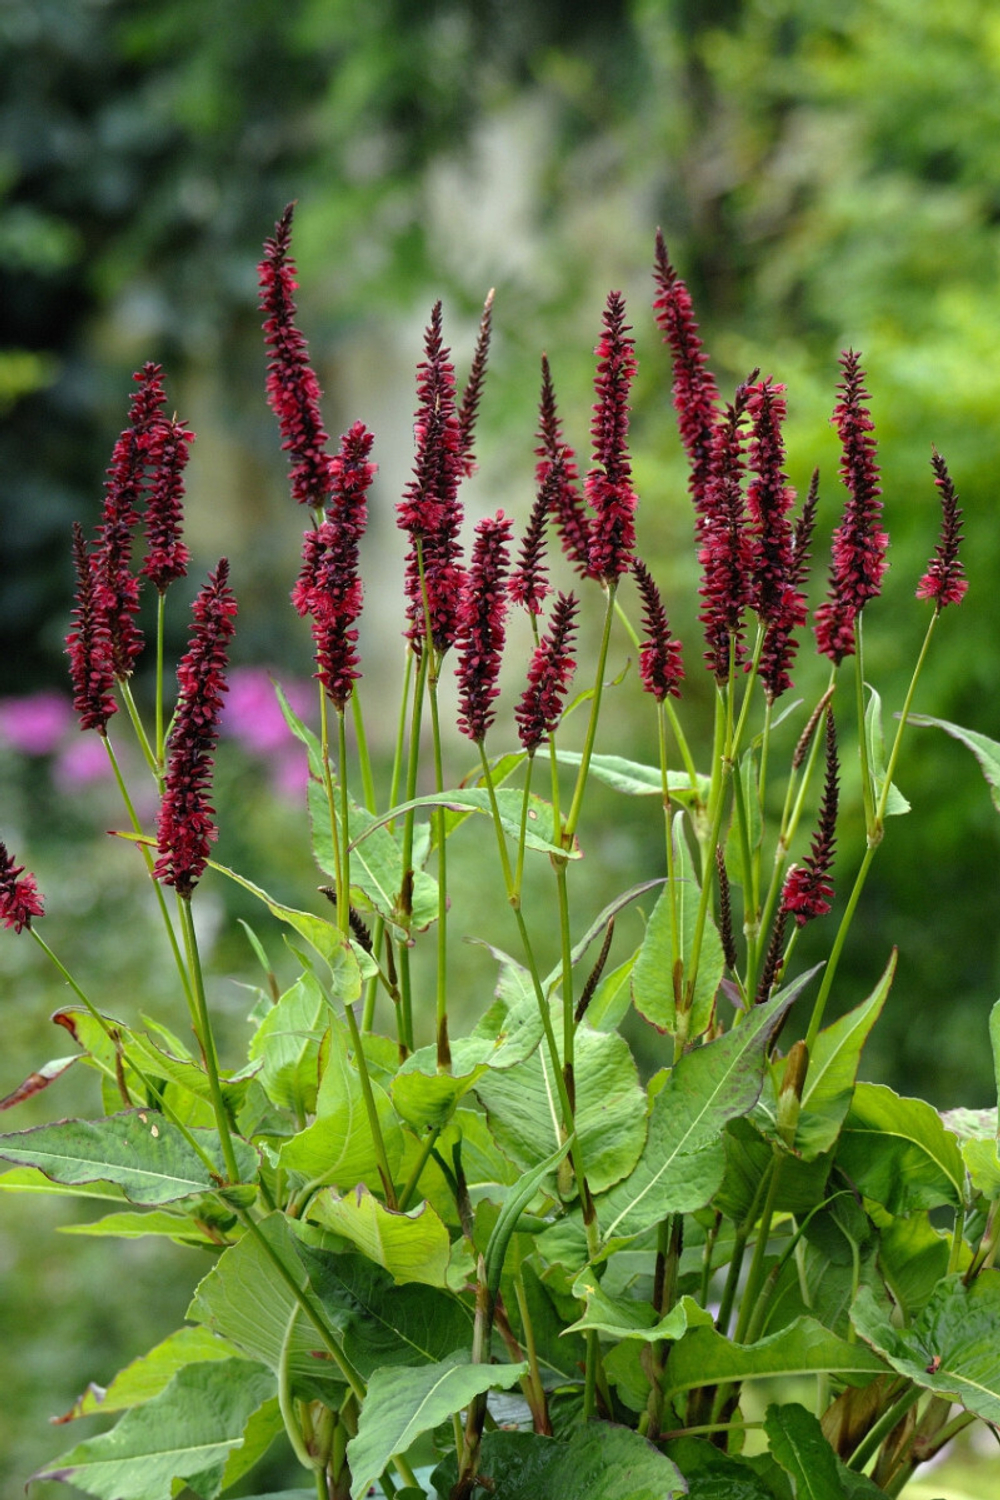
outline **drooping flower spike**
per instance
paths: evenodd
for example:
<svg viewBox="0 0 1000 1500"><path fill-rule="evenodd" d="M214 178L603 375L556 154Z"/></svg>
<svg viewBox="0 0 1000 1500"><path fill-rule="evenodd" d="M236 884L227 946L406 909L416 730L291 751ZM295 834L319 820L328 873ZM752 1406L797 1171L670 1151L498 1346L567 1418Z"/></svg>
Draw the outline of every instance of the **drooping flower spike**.
<svg viewBox="0 0 1000 1500"><path fill-rule="evenodd" d="M463 577L459 534L464 513L457 493L464 470L461 433L456 403L455 376L449 350L443 345L441 302L434 305L425 337L425 358L418 367L418 401L414 429L417 449L413 475L397 508L397 523L410 537L404 586L407 600L407 638L418 653L426 636L426 620L429 615L433 649L443 653L454 644L458 627L458 609Z"/></svg>
<svg viewBox="0 0 1000 1500"><path fill-rule="evenodd" d="M799 926L830 911L833 894L831 873L836 843L836 823L838 807L838 761L835 724L832 711L828 709L826 723L826 771L824 789L820 805L817 829L812 839L810 853L801 863L790 867L782 889L781 910L793 916Z"/></svg>
<svg viewBox="0 0 1000 1500"><path fill-rule="evenodd" d="M368 461L374 437L359 421L341 439L340 449L331 466L335 487L331 507L324 521L304 535L302 567L291 600L301 616L311 618L318 677L336 708L342 711L351 695L354 683L360 675L356 624L362 609L363 587L359 569L359 543L367 521L367 492L377 468Z"/></svg>
<svg viewBox="0 0 1000 1500"><path fill-rule="evenodd" d="M188 898L206 868L210 845L217 836L210 796L214 754L226 687L225 673L237 604L228 582L229 562L223 558L194 601L190 644L178 666L179 699L167 748L167 763L163 795L157 823L158 857L153 873L158 880L175 887L180 895Z"/></svg>
<svg viewBox="0 0 1000 1500"><path fill-rule="evenodd" d="M554 733L562 713L565 700L575 669L574 642L578 601L575 595L559 593L553 607L550 626L535 650L528 671L528 684L514 712L521 744L530 757L540 744Z"/></svg>
<svg viewBox="0 0 1000 1500"><path fill-rule="evenodd" d="M504 624L507 605L506 579L512 523L501 511L485 519L476 526L472 557L462 592L459 615L459 653L456 671L459 685L458 726L475 743L482 743L495 715L493 703L499 693L498 680L505 634Z"/></svg>
<svg viewBox="0 0 1000 1500"><path fill-rule="evenodd" d="M933 449L931 462L935 473L935 483L940 493L942 508L942 520L940 536L933 555L916 591L917 598L934 600L939 613L946 605L960 603L969 587L958 552L962 537L962 512L957 503L956 492L945 461L937 451Z"/></svg>
<svg viewBox="0 0 1000 1500"><path fill-rule="evenodd" d="M469 376L464 392L458 415L463 472L467 478L475 471L476 465L473 447L476 422L486 370L492 330L492 311L495 292L491 288L485 302Z"/></svg>
<svg viewBox="0 0 1000 1500"><path fill-rule="evenodd" d="M268 401L279 422L283 450L289 454L291 498L318 511L326 507L332 490L328 437L320 412L321 388L309 360L307 341L296 325L296 268L290 253L292 219L295 205L290 203L275 226L274 235L265 241L264 256L258 267L260 309L266 314L263 326L268 354L266 388Z"/></svg>
<svg viewBox="0 0 1000 1500"><path fill-rule="evenodd" d="M685 675L682 662L680 641L672 637L659 591L647 567L640 559L635 558L631 567L642 602L645 639L640 652L639 673L644 690L650 693L661 703L670 695L680 696L680 683Z"/></svg>
<svg viewBox="0 0 1000 1500"><path fill-rule="evenodd" d="M657 230L654 275L657 290L653 305L656 322L671 350L674 376L673 402L678 418L680 436L691 466L689 485L700 529L705 489L710 475L712 439L719 413L719 392L700 339L689 290L670 262L662 233Z"/></svg>
<svg viewBox="0 0 1000 1500"><path fill-rule="evenodd" d="M596 351L598 362L595 380L596 399L592 423L593 465L585 478L585 495L594 513L590 521L588 574L610 584L630 568L635 544L634 516L638 500L633 488L628 447L628 397L637 366L629 326L625 320L625 302L620 292L609 293L603 320L603 332Z"/></svg>
<svg viewBox="0 0 1000 1500"><path fill-rule="evenodd" d="M184 423L174 419L157 422L151 430L147 459L152 471L145 518L147 554L141 573L148 578L162 595L171 582L186 575L190 554L181 537L184 489L183 473L194 436Z"/></svg>
<svg viewBox="0 0 1000 1500"><path fill-rule="evenodd" d="M713 434L709 478L705 486L699 558L702 568L702 582L698 591L704 604L698 616L704 626L707 649L704 656L721 685L728 679L731 662L739 666L746 654L743 638L745 628L744 613L752 597L753 561L753 542L747 522L742 485L745 462L743 428L751 389L758 373L755 369L747 382L737 388L733 404L728 405Z"/></svg>
<svg viewBox="0 0 1000 1500"><path fill-rule="evenodd" d="M6 928L11 928L18 933L31 926L32 918L44 915L44 904L33 875L24 873L26 867L18 866L4 843L0 840L0 919Z"/></svg>
<svg viewBox="0 0 1000 1500"><path fill-rule="evenodd" d="M834 410L833 420L841 440L842 456L839 472L848 492L848 500L833 539L828 599L815 610L815 630L818 649L837 666L845 655L855 654L855 620L868 601L878 596L886 566L888 536L881 524L882 507L873 423L865 403L870 397L864 385L865 376L857 353L850 349L839 358L845 376L837 388L841 398Z"/></svg>
<svg viewBox="0 0 1000 1500"><path fill-rule="evenodd" d="M82 527L73 523L73 556L77 579L76 606L73 612L74 626L65 639L70 662L70 674L74 693L73 705L80 718L80 729L96 729L102 736L106 735L108 722L118 708L114 695L114 676L109 630L96 602L96 558L88 549Z"/></svg>
<svg viewBox="0 0 1000 1500"><path fill-rule="evenodd" d="M551 512L555 520L564 553L579 573L586 576L589 565L591 521L579 488L578 471L574 449L564 441L548 359L543 355L538 437L536 479L540 488L545 487L551 475L552 481L548 488Z"/></svg>

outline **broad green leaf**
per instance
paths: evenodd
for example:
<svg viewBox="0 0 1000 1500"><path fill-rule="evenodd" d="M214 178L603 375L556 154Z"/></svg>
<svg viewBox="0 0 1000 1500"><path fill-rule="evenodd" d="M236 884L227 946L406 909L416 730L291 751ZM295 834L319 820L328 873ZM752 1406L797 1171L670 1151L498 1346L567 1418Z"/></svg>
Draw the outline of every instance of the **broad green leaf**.
<svg viewBox="0 0 1000 1500"><path fill-rule="evenodd" d="M886 755L883 728L881 697L871 685L866 684L870 695L865 714L865 729L875 802L881 798L886 779ZM893 782L889 788L885 810L887 816L904 814L910 811L910 804Z"/></svg>
<svg viewBox="0 0 1000 1500"><path fill-rule="evenodd" d="M779 1404L771 1404L767 1409L765 1427L772 1455L794 1479L797 1500L844 1500L834 1451L824 1436L817 1417L795 1401Z"/></svg>
<svg viewBox="0 0 1000 1500"><path fill-rule="evenodd" d="M420 1282L439 1287L446 1286L451 1248L447 1229L428 1203L407 1213L389 1210L361 1185L355 1192L340 1198L329 1189L317 1194L309 1204L308 1217L349 1241L370 1260L386 1269L397 1283Z"/></svg>
<svg viewBox="0 0 1000 1500"><path fill-rule="evenodd" d="M488 788L461 787L416 798L400 804L373 820L361 837L365 839L389 821L412 809L440 807L492 816L492 804ZM540 798L530 793L525 836L525 847L538 851L558 854L567 859L580 859L581 853L577 841L568 849L553 841L552 806ZM516 843L520 840L523 800L523 794L519 789L499 787L494 791L501 824L506 834Z"/></svg>
<svg viewBox="0 0 1000 1500"><path fill-rule="evenodd" d="M305 973L289 988L268 1011L251 1040L249 1056L262 1064L258 1078L270 1100L279 1107L310 1114L315 1109L319 1072L320 1042L328 1024L329 1009L319 984L313 975Z"/></svg>
<svg viewBox="0 0 1000 1500"><path fill-rule="evenodd" d="M349 798L350 878L353 901L359 892L364 902L387 921L407 930L424 931L438 916L438 883L428 872L418 867L413 870L410 917L405 917L399 906L402 881L402 850L394 835L372 813ZM307 788L313 847L318 865L333 879L337 873L326 793L320 781L311 779ZM335 797L338 834L342 836L338 790Z"/></svg>
<svg viewBox="0 0 1000 1500"><path fill-rule="evenodd" d="M214 861L209 861L210 867L222 873L263 902L274 916L288 925L309 943L312 948L327 962L332 976L331 989L338 1000L348 1004L358 999L361 993L361 976L357 958L337 926L312 914L288 907L276 901L263 890L231 869Z"/></svg>
<svg viewBox="0 0 1000 1500"><path fill-rule="evenodd" d="M597 1201L603 1244L607 1249L620 1239L630 1239L672 1212L690 1212L707 1204L721 1182L725 1161L722 1133L727 1122L751 1110L761 1091L768 1039L798 993L794 987L753 1010L742 1025L706 1045L682 1055L653 1103L645 1148L631 1175Z"/></svg>
<svg viewBox="0 0 1000 1500"><path fill-rule="evenodd" d="M682 1471L688 1486L688 1500L778 1500L792 1500L792 1491L786 1475L779 1471L785 1486L783 1490L777 1488L758 1473L757 1468L766 1455L750 1460L727 1455L704 1439L687 1437L666 1443L666 1452Z"/></svg>
<svg viewBox="0 0 1000 1500"><path fill-rule="evenodd" d="M566 1331L583 1331L592 1328L610 1335L617 1340L632 1339L648 1342L679 1339L690 1327L709 1326L713 1323L713 1316L688 1295L683 1296L665 1316L658 1320L651 1304L630 1299L609 1297L591 1274L586 1270L574 1283L574 1293L587 1301L586 1312Z"/></svg>
<svg viewBox="0 0 1000 1500"><path fill-rule="evenodd" d="M141 1032L133 1031L128 1037L126 1045L128 1063L152 1080L164 1080L183 1092L210 1104L211 1098L211 1085L206 1069L200 1064L183 1056L173 1055ZM249 1075L234 1081L223 1076L220 1081L224 1101L231 1116L237 1112L241 1106L250 1082Z"/></svg>
<svg viewBox="0 0 1000 1500"><path fill-rule="evenodd" d="M723 1137L726 1165L722 1183L712 1204L736 1224L742 1221L749 1213L765 1173L769 1172L774 1159L774 1147L752 1124L752 1117L735 1119L726 1126ZM774 1210L796 1214L800 1218L809 1214L826 1195L826 1187L833 1161L832 1151L809 1162L790 1154L783 1157Z"/></svg>
<svg viewBox="0 0 1000 1500"><path fill-rule="evenodd" d="M991 1136L987 1139L974 1139L963 1142L961 1149L962 1157L973 1188L977 1192L983 1194L990 1202L1000 1199L1000 1153L998 1153L996 1138Z"/></svg>
<svg viewBox="0 0 1000 1500"><path fill-rule="evenodd" d="M527 1363L503 1366L470 1364L458 1353L441 1362L420 1367L375 1370L369 1382L368 1395L360 1414L357 1434L348 1442L347 1455L352 1474L351 1500L362 1500L396 1453L405 1453L416 1438L463 1409L476 1396L494 1387L506 1390L528 1371Z"/></svg>
<svg viewBox="0 0 1000 1500"><path fill-rule="evenodd" d="M60 1422L92 1414L116 1412L144 1404L163 1391L179 1370L189 1365L229 1359L240 1356L239 1348L203 1327L187 1326L176 1331L118 1373L106 1389L91 1384Z"/></svg>
<svg viewBox="0 0 1000 1500"><path fill-rule="evenodd" d="M613 755L592 755L588 773L618 792L628 795L654 795L662 797L662 778L660 768L646 765ZM686 772L668 771L668 787L671 799L685 806L694 800L691 783ZM581 764L581 754L560 749L557 756L559 763L576 768ZM706 802L710 788L710 778L698 777L698 789L701 801Z"/></svg>
<svg viewBox="0 0 1000 1500"><path fill-rule="evenodd" d="M312 1181L331 1184L347 1190L368 1179L378 1180L378 1161L359 1075L348 1055L346 1027L335 1017L330 1028L330 1046L317 1096L315 1121L282 1146L279 1160L283 1168L299 1172ZM387 1094L377 1083L371 1083L377 1115L391 1172L396 1170L402 1153L402 1132Z"/></svg>
<svg viewBox="0 0 1000 1500"><path fill-rule="evenodd" d="M126 1414L112 1430L85 1441L32 1476L36 1480L59 1479L103 1500L171 1500L176 1480L185 1480L203 1500L214 1500L220 1489L230 1454L243 1443L245 1430L254 1412L275 1395L275 1376L258 1364L232 1359L221 1362L185 1366L159 1395Z"/></svg>
<svg viewBox="0 0 1000 1500"><path fill-rule="evenodd" d="M990 1423L1000 1422L1000 1364L996 1358L1000 1340L1000 1270L986 1270L966 1289L959 1274L944 1278L908 1328L896 1328L866 1287L860 1290L852 1310L852 1320L860 1335L899 1372L923 1387L958 1403Z"/></svg>
<svg viewBox="0 0 1000 1500"><path fill-rule="evenodd" d="M737 1344L710 1327L695 1327L671 1347L664 1378L664 1389L668 1399L694 1387L771 1377L827 1373L840 1377L849 1384L864 1384L885 1369L881 1360L862 1345L838 1338L812 1317L801 1317L780 1331L752 1344Z"/></svg>
<svg viewBox="0 0 1000 1500"><path fill-rule="evenodd" d="M947 1273L950 1255L950 1236L932 1226L927 1213L914 1213L904 1218L894 1218L876 1207L874 1216L879 1232L878 1260L881 1273L908 1322L927 1303L937 1284Z"/></svg>
<svg viewBox="0 0 1000 1500"><path fill-rule="evenodd" d="M637 1009L656 1026L671 1033L677 1029L673 980L673 944L670 885L661 894L653 910L637 957L632 979L633 999ZM675 862L673 898L677 916L677 938L685 976L691 973L700 891L683 825L682 814L674 818L673 831ZM694 994L687 1023L687 1039L691 1041L702 1035L711 1023L716 997L725 967L722 943L710 914L704 925Z"/></svg>
<svg viewBox="0 0 1000 1500"><path fill-rule="evenodd" d="M23 1193L42 1193L51 1195L84 1198L120 1203L127 1200L121 1189L111 1184L100 1182L68 1185L55 1182L35 1167L19 1167L0 1174L0 1190Z"/></svg>
<svg viewBox="0 0 1000 1500"><path fill-rule="evenodd" d="M897 1215L942 1205L960 1206L964 1197L965 1169L956 1139L945 1129L937 1112L923 1100L900 1097L887 1087L863 1082L856 1088L851 1108L841 1133L836 1162L862 1193Z"/></svg>
<svg viewBox="0 0 1000 1500"><path fill-rule="evenodd" d="M600 1421L574 1428L567 1441L560 1442L528 1432L491 1432L484 1435L479 1472L491 1480L497 1500L608 1500L678 1500L688 1489L676 1465L637 1433L624 1427ZM447 1495L457 1476L455 1460L451 1456L432 1475L438 1495Z"/></svg>
<svg viewBox="0 0 1000 1500"><path fill-rule="evenodd" d="M68 1120L0 1137L0 1156L23 1165L36 1166L55 1180L67 1184L101 1181L115 1182L133 1203L154 1206L211 1190L226 1182L226 1171L217 1132L203 1128L191 1132L217 1168L211 1172L177 1126L152 1110L132 1110L94 1121ZM254 1148L235 1138L233 1143L241 1182L250 1183L255 1179L259 1163Z"/></svg>
<svg viewBox="0 0 1000 1500"><path fill-rule="evenodd" d="M221 1488L227 1490L252 1469L280 1435L286 1432L278 1398L274 1396L252 1413L244 1430L242 1443L230 1452L222 1477Z"/></svg>
<svg viewBox="0 0 1000 1500"><path fill-rule="evenodd" d="M60 1232L94 1237L111 1237L127 1239L136 1239L152 1235L169 1237L176 1242L209 1246L218 1245L218 1238L208 1233L190 1217L165 1211L154 1211L148 1212L124 1212L111 1214L92 1222L59 1226Z"/></svg>
<svg viewBox="0 0 1000 1500"><path fill-rule="evenodd" d="M289 1285L255 1234L248 1233L235 1245L226 1250L198 1286L186 1316L193 1321L207 1325L250 1357L277 1373L290 1316L299 1305ZM336 1389L343 1389L343 1378L331 1360L315 1357L314 1351L323 1349L322 1339L310 1319L304 1312L298 1316L292 1336L289 1367L294 1393L306 1399L323 1396L336 1401ZM318 1299L308 1292L308 1278L297 1250L290 1223L282 1213L275 1213L260 1222L258 1229L295 1283L307 1296L317 1317L328 1326Z"/></svg>
<svg viewBox="0 0 1000 1500"><path fill-rule="evenodd" d="M995 807L1000 811L1000 744L982 734L934 717L911 713L907 723L927 727L938 727L970 749L978 761L990 788L990 794Z"/></svg>
<svg viewBox="0 0 1000 1500"><path fill-rule="evenodd" d="M456 1297L428 1286L412 1283L397 1285L385 1270L355 1253L335 1253L299 1242L297 1251L329 1324L341 1334L345 1354L366 1380L374 1369L441 1361L455 1352L471 1349L472 1321L470 1310Z"/></svg>
<svg viewBox="0 0 1000 1500"><path fill-rule="evenodd" d="M819 1034L808 1068L794 1144L795 1153L810 1162L834 1146L850 1106L862 1050L887 998L896 966L895 950L885 971L869 998ZM769 1079L753 1117L754 1123L772 1141L782 1140L777 1126L777 1102L778 1082Z"/></svg>
<svg viewBox="0 0 1000 1500"><path fill-rule="evenodd" d="M591 1190L598 1192L627 1175L639 1157L646 1135L645 1100L629 1048L620 1036L582 1028L577 1032L574 1065L576 1088L575 1126L584 1168ZM498 1144L520 1167L530 1170L562 1144L562 1121L556 1084L547 1048L538 1048L524 1063L508 1072L490 1072L476 1083L476 1090L487 1111L490 1127Z"/></svg>

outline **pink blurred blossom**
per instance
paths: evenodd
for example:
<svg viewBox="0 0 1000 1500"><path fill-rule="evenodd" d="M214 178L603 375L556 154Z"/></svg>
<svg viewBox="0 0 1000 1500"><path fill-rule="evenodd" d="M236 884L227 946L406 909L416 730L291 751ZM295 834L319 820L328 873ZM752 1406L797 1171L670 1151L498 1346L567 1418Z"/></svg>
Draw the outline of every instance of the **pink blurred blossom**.
<svg viewBox="0 0 1000 1500"><path fill-rule="evenodd" d="M241 667L232 670L227 677L229 690L221 725L223 735L236 740L248 753L264 756L290 747L294 742L281 710L275 691L275 680L265 668ZM311 684L298 681L281 683L286 697L296 716L309 720L315 699L315 691Z"/></svg>
<svg viewBox="0 0 1000 1500"><path fill-rule="evenodd" d="M52 754L73 721L72 705L67 697L55 691L41 691L25 696L0 699L0 737L12 748L23 755L40 756Z"/></svg>
<svg viewBox="0 0 1000 1500"><path fill-rule="evenodd" d="M73 738L61 751L53 765L53 779L58 790L64 794L71 795L98 782L111 780L113 773L105 746L97 736Z"/></svg>

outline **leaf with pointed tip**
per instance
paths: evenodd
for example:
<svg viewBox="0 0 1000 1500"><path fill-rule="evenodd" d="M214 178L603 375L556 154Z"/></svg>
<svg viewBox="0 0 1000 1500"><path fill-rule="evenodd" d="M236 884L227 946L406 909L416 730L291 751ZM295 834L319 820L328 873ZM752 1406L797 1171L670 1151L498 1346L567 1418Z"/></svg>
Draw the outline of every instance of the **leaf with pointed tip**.
<svg viewBox="0 0 1000 1500"><path fill-rule="evenodd" d="M568 1327L567 1332L581 1332L592 1328L610 1335L617 1340L634 1339L649 1343L679 1339L690 1327L709 1326L713 1323L712 1315L700 1306L691 1296L685 1295L674 1306L666 1316L658 1320L651 1304L621 1297L613 1298L608 1296L589 1270L585 1270L574 1283L574 1295L587 1298L586 1310L582 1317Z"/></svg>
<svg viewBox="0 0 1000 1500"><path fill-rule="evenodd" d="M41 1193L121 1203L127 1201L121 1189L110 1183L98 1182L67 1185L53 1181L36 1167L19 1167L0 1174L0 1190L23 1193Z"/></svg>
<svg viewBox="0 0 1000 1500"><path fill-rule="evenodd" d="M826 1373L838 1376L850 1384L864 1384L884 1370L884 1362L862 1345L837 1337L812 1317L801 1317L778 1332L753 1344L737 1344L710 1327L694 1327L672 1346L664 1377L664 1389L667 1399L696 1387L782 1376Z"/></svg>
<svg viewBox="0 0 1000 1500"><path fill-rule="evenodd" d="M392 924L405 930L423 931L438 918L438 883L428 872L418 867L414 868L411 892L411 910L408 918L400 911L399 902L402 884L402 850L394 835L372 813L349 798L348 813L349 836L351 844L350 877L353 901L362 906L366 905ZM332 879L337 877L336 859L331 832L329 806L323 785L314 779L309 782L308 796L313 848L317 863ZM338 789L335 799L338 836L342 836Z"/></svg>
<svg viewBox="0 0 1000 1500"><path fill-rule="evenodd" d="M654 795L662 797L662 777L660 768L639 763L615 755L591 755L589 773L604 784L625 795ZM687 807L694 799L690 779L686 772L668 771L668 786L671 800ZM581 764L581 754L560 749L557 756L559 763L576 768ZM710 778L699 776L698 791L701 802L706 802L710 788Z"/></svg>
<svg viewBox="0 0 1000 1500"><path fill-rule="evenodd" d="M592 1422L574 1429L566 1442L528 1432L495 1431L484 1435L479 1472L490 1479L499 1500L537 1500L541 1497L564 1500L678 1500L687 1494L687 1485L676 1465L643 1437L625 1427L603 1422ZM435 1470L432 1478L439 1495L447 1495L458 1474L453 1455Z"/></svg>
<svg viewBox="0 0 1000 1500"><path fill-rule="evenodd" d="M471 1364L459 1353L441 1362L415 1368L379 1369L373 1373L358 1422L358 1431L348 1444L347 1453L352 1475L351 1492L352 1500L365 1496L396 1453L404 1453L417 1437L442 1423L466 1406L475 1397L494 1387L506 1390L528 1371L527 1362L504 1366Z"/></svg>
<svg viewBox="0 0 1000 1500"><path fill-rule="evenodd" d="M446 1287L451 1247L446 1227L428 1203L423 1203L418 1209L405 1213L388 1209L363 1186L342 1198L328 1189L316 1195L309 1204L309 1220L319 1223L350 1242L370 1260L386 1269L397 1283L417 1282L440 1287Z"/></svg>
<svg viewBox="0 0 1000 1500"><path fill-rule="evenodd" d="M252 1415L274 1396L275 1377L259 1364L231 1358L223 1362L194 1364L182 1368L160 1395L126 1414L112 1430L89 1439L31 1476L37 1480L56 1479L68 1482L101 1500L171 1500L176 1481L186 1481L203 1500L213 1500L220 1490L231 1453L241 1445Z"/></svg>
<svg viewBox="0 0 1000 1500"><path fill-rule="evenodd" d="M674 890L666 886L652 911L634 969L632 981L633 999L638 1011L660 1029L673 1033L677 1026L673 972L673 905L676 909L677 943L685 977L690 974L694 956L700 890L683 826L683 814L676 814L673 826L675 859ZM716 926L710 916L704 922L695 986L688 1021L687 1037L690 1042L703 1034L711 1023L718 989L725 969L723 949Z"/></svg>
<svg viewBox="0 0 1000 1500"><path fill-rule="evenodd" d="M93 1414L116 1412L144 1404L159 1394L182 1368L190 1365L239 1357L241 1352L238 1347L203 1327L186 1326L179 1329L120 1371L105 1390L92 1384L68 1412L57 1420L62 1423Z"/></svg>
<svg viewBox="0 0 1000 1500"><path fill-rule="evenodd" d="M972 751L979 763L990 789L990 794L995 807L1000 811L1000 744L984 735L938 718L917 714L910 714L908 723L923 727L938 727Z"/></svg>
<svg viewBox="0 0 1000 1500"><path fill-rule="evenodd" d="M896 1215L943 1205L962 1206L965 1186L965 1170L958 1143L945 1128L937 1112L923 1100L901 1097L886 1086L864 1083L858 1085L838 1144L837 1163L860 1191Z"/></svg>
<svg viewBox="0 0 1000 1500"><path fill-rule="evenodd" d="M77 1054L52 1060L27 1076L17 1088L0 1100L0 1112L9 1109L42 1091L62 1075L75 1063L80 1060Z"/></svg>
<svg viewBox="0 0 1000 1500"><path fill-rule="evenodd" d="M217 1131L204 1129L190 1131L216 1167L212 1173L178 1127L152 1110L131 1110L98 1120L68 1120L0 1137L0 1156L23 1165L34 1166L64 1185L100 1181L117 1183L132 1203L154 1206L214 1190L226 1182L226 1170ZM255 1180L259 1164L255 1148L235 1137L233 1143L241 1182L249 1184Z"/></svg>
<svg viewBox="0 0 1000 1500"><path fill-rule="evenodd" d="M493 806L488 787L461 787L419 797L397 805L371 822L358 841L365 839L386 823L413 809L442 807L463 812L475 812L492 817ZM576 838L570 848L553 841L553 816L551 804L530 793L524 840L526 848L549 853L557 853L568 860L582 857ZM501 825L508 836L517 844L520 840L524 795L519 789L497 788L494 793Z"/></svg>
<svg viewBox="0 0 1000 1500"><path fill-rule="evenodd" d="M883 730L881 697L873 687L867 684L870 697L865 714L865 728L873 786L874 798L877 804L882 795L886 777L886 756ZM889 788L885 809L885 816L905 814L910 811L910 804L893 782Z"/></svg>
<svg viewBox="0 0 1000 1500"><path fill-rule="evenodd" d="M269 1099L279 1107L311 1114L315 1109L319 1072L320 1042L329 1022L329 1008L318 982L313 975L305 973L287 990L267 1012L250 1042L249 1057L261 1062L259 1080Z"/></svg>
<svg viewBox="0 0 1000 1500"><path fill-rule="evenodd" d="M772 1403L766 1410L765 1427L772 1454L795 1481L796 1500L844 1500L835 1455L814 1415L798 1403L787 1402L780 1405Z"/></svg>
<svg viewBox="0 0 1000 1500"><path fill-rule="evenodd" d="M209 861L210 867L223 874L263 902L275 917L287 924L302 937L328 963L332 976L331 987L337 999L347 1004L357 1000L361 993L361 975L357 957L337 926L312 914L288 907L278 902L262 889L231 869L214 861Z"/></svg>
<svg viewBox="0 0 1000 1500"><path fill-rule="evenodd" d="M58 1226L61 1233L96 1237L108 1237L135 1239L150 1236L168 1237L178 1243L217 1247L219 1239L209 1234L192 1219L183 1215L156 1210L149 1212L123 1212L108 1215L96 1221Z"/></svg>

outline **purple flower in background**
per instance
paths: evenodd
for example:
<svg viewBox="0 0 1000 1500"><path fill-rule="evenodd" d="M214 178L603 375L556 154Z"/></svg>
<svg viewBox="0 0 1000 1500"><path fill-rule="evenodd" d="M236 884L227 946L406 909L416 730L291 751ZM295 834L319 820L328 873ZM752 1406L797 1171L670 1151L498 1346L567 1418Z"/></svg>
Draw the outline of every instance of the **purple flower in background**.
<svg viewBox="0 0 1000 1500"><path fill-rule="evenodd" d="M76 737L67 744L56 757L52 771L54 784L61 793L72 795L97 783L113 780L113 771L106 749L97 736Z"/></svg>
<svg viewBox="0 0 1000 1500"><path fill-rule="evenodd" d="M281 710L275 691L275 680L266 669L254 667L236 667L227 676L228 692L221 720L221 730L226 737L234 739L252 755L269 756L290 744L293 738ZM306 718L313 705L313 692L306 683L294 681L281 685L291 708L299 718Z"/></svg>
<svg viewBox="0 0 1000 1500"><path fill-rule="evenodd" d="M54 691L42 691L25 696L0 699L0 736L13 750L30 757L50 755L57 750L59 743L73 721L73 711L70 701L63 695Z"/></svg>

